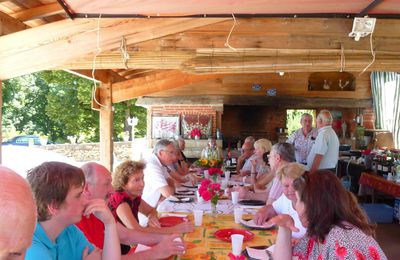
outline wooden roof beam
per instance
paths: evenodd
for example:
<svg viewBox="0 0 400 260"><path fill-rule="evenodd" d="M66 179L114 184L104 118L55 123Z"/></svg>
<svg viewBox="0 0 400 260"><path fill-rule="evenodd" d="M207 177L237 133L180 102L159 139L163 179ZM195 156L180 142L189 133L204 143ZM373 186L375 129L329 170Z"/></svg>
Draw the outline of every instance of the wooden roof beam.
<svg viewBox="0 0 400 260"><path fill-rule="evenodd" d="M27 21L35 19L39 19L47 17L54 15L61 14L65 13L64 9L57 3L50 3L52 4L48 4L32 8L26 9L10 15L13 17L21 21Z"/></svg>
<svg viewBox="0 0 400 260"><path fill-rule="evenodd" d="M46 69L52 69L77 58L88 54L93 53L97 50L97 35L98 19L77 19L75 20L64 20L29 29L23 31L0 37L0 79L6 79ZM134 44L199 27L216 23L227 20L229 18L189 18L185 19L181 18L139 19L109 19L105 18L100 20L100 38L99 47L104 51L110 50L119 47L123 36L128 44ZM25 41L29 38L29 42Z"/></svg>
<svg viewBox="0 0 400 260"><path fill-rule="evenodd" d="M110 83L122 81L126 80L125 78L121 76L117 73L111 70L95 70L95 80L99 82L106 83ZM68 72L75 75L85 78L89 80L93 80L93 77L92 70L65 70Z"/></svg>
<svg viewBox="0 0 400 260"><path fill-rule="evenodd" d="M27 29L29 27L20 21L2 12L0 12L0 36L9 34Z"/></svg>
<svg viewBox="0 0 400 260"><path fill-rule="evenodd" d="M141 77L128 80L121 82L116 83L112 85L112 103L116 103L135 98L143 96L150 95L154 93L184 86L190 84L203 81L214 78L220 77L216 75L193 75L184 73L180 71L174 70L168 70Z"/></svg>

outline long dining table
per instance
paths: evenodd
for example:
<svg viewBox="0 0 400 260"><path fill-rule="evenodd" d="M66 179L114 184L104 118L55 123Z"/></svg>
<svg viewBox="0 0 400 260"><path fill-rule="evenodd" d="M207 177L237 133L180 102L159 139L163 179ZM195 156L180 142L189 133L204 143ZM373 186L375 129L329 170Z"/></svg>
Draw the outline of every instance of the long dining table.
<svg viewBox="0 0 400 260"><path fill-rule="evenodd" d="M217 206L218 213L216 217L211 217L211 205L209 201L198 202L195 194L196 188L185 187L185 189L193 191L192 195L185 196L193 199L193 201L186 203L176 203L165 199L156 209L160 212L160 216L186 216L189 220L193 221L193 209L199 209L204 211L202 226L195 227L194 232L184 234L183 238L187 246L186 253L180 257L181 260L188 259L229 259L228 255L231 251L231 243L217 239L214 234L217 230L231 228L245 229L251 231L254 235L253 239L243 243L242 250L248 246L252 247L257 246L270 246L275 242L277 230L274 228L266 230L255 230L234 222L234 218L233 211L235 207L243 208L243 219L251 219L261 206L247 206L238 204L234 205L231 200L227 198L219 200ZM229 184L238 184L234 181ZM179 259L177 256L175 259Z"/></svg>
<svg viewBox="0 0 400 260"><path fill-rule="evenodd" d="M206 259L229 259L228 255L231 251L231 243L219 240L213 235L217 230L229 228L237 228L246 229L252 232L254 235L253 239L243 243L243 250L247 246L251 247L256 246L270 246L275 242L277 231L277 229L261 230L252 230L235 223L233 214L220 214L214 217L206 213L203 217L203 222L201 227L195 227L194 232L184 234L183 237L187 247L186 252L183 256L179 256L181 260ZM188 218L193 221L193 216L188 214ZM244 218L251 217L247 215L244 215ZM173 258L178 260L178 257Z"/></svg>

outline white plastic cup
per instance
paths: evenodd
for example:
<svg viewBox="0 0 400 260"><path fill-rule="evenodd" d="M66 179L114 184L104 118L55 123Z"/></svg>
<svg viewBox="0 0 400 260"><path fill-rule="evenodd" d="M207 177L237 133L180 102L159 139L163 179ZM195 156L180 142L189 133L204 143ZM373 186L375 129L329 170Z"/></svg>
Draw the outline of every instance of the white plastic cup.
<svg viewBox="0 0 400 260"><path fill-rule="evenodd" d="M243 212L243 208L236 207L235 209L234 207L234 219L235 223L239 224L242 218Z"/></svg>
<svg viewBox="0 0 400 260"><path fill-rule="evenodd" d="M199 193L198 189L196 192L196 194L198 203L203 203L204 201L204 200Z"/></svg>
<svg viewBox="0 0 400 260"><path fill-rule="evenodd" d="M229 181L230 177L230 173L232 173L228 170L229 171L225 171L224 175L225 173L225 179Z"/></svg>
<svg viewBox="0 0 400 260"><path fill-rule="evenodd" d="M241 255L243 242L244 236L240 234L233 234L235 235L231 235L232 251L232 252L235 256L239 256Z"/></svg>
<svg viewBox="0 0 400 260"><path fill-rule="evenodd" d="M210 178L209 171L208 170L204 170L204 177L205 179L209 179Z"/></svg>
<svg viewBox="0 0 400 260"><path fill-rule="evenodd" d="M232 191L231 194L232 202L235 206L238 202L239 198L239 192L237 191Z"/></svg>
<svg viewBox="0 0 400 260"><path fill-rule="evenodd" d="M221 189L225 190L226 188L227 190L228 184L228 180L223 180L221 183Z"/></svg>
<svg viewBox="0 0 400 260"><path fill-rule="evenodd" d="M194 218L194 222L195 226L201 226L202 224L203 215L203 211L202 210L198 210L194 209L193 212Z"/></svg>

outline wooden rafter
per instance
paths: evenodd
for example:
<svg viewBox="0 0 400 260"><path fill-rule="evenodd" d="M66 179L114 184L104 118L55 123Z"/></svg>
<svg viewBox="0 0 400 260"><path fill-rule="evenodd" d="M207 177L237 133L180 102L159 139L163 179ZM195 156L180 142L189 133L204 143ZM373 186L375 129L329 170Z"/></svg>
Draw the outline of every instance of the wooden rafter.
<svg viewBox="0 0 400 260"><path fill-rule="evenodd" d="M122 59L120 52L114 51L103 53L96 58L96 67L101 69L108 68L119 69L127 67L130 68L120 75L129 75L131 69L182 69L190 73L214 73L273 72L279 70L301 72L323 71L336 70L340 69L341 51L336 49L277 49L255 48L237 49L235 52L227 48L217 48L213 49L205 49L174 51L132 51L128 52L130 58L125 64ZM370 50L347 50L342 52L346 60L346 68L353 70L362 70L372 58ZM376 51L376 61L371 69L378 70L382 70L399 68L400 52L388 51ZM75 60L68 64L64 64L61 68L68 69L73 68L86 69L90 69L93 65L92 57L88 57Z"/></svg>
<svg viewBox="0 0 400 260"><path fill-rule="evenodd" d="M171 71L164 71L145 76L144 77L136 78L113 84L112 89L112 102L116 103L127 100L142 96L150 95L154 93L171 89L180 87L189 84L191 84L218 77L214 75L192 75L181 72L182 71L173 70Z"/></svg>
<svg viewBox="0 0 400 260"><path fill-rule="evenodd" d="M29 27L20 21L2 12L0 12L0 36L9 34L24 30L28 28L30 28Z"/></svg>
<svg viewBox="0 0 400 260"><path fill-rule="evenodd" d="M58 67L67 62L96 51L97 47L97 33L98 19L78 19L76 20L65 20L49 24L0 37L0 79L5 79L37 71ZM100 38L99 47L104 51L119 47L122 37L124 36L128 44L133 44L177 33L198 27L220 22L226 20L222 18L199 19L189 18L187 19L153 19L149 20L139 19L100 19ZM27 43L26 38L31 40Z"/></svg>
<svg viewBox="0 0 400 260"><path fill-rule="evenodd" d="M54 15L59 14L65 13L63 8L57 3L52 3L50 4L44 5L20 11L13 14L11 16L21 21L26 21L34 19L38 19L43 18Z"/></svg>

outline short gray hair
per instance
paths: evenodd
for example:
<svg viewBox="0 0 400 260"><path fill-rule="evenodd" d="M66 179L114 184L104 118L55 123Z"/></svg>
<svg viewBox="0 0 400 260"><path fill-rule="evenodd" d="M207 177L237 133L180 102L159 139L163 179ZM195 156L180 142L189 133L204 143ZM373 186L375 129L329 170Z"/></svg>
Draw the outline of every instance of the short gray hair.
<svg viewBox="0 0 400 260"><path fill-rule="evenodd" d="M280 155L283 160L289 162L295 162L295 150L293 145L288 143L277 143L273 145L271 151L275 151L276 154Z"/></svg>
<svg viewBox="0 0 400 260"><path fill-rule="evenodd" d="M244 142L248 142L254 145L255 141L255 138L253 136L250 136L246 137Z"/></svg>
<svg viewBox="0 0 400 260"><path fill-rule="evenodd" d="M165 150L167 146L171 145L171 144L175 146L173 142L167 139L162 139L158 141L154 147L153 152L153 153L157 155L160 151Z"/></svg>
<svg viewBox="0 0 400 260"><path fill-rule="evenodd" d="M301 120L302 121L307 117L309 117L312 121L313 117L312 115L308 113L304 113L303 115L302 113Z"/></svg>
<svg viewBox="0 0 400 260"><path fill-rule="evenodd" d="M323 122L328 124L332 124L333 119L331 114L329 110L325 110L325 109L320 111L317 117L317 119L322 121Z"/></svg>

